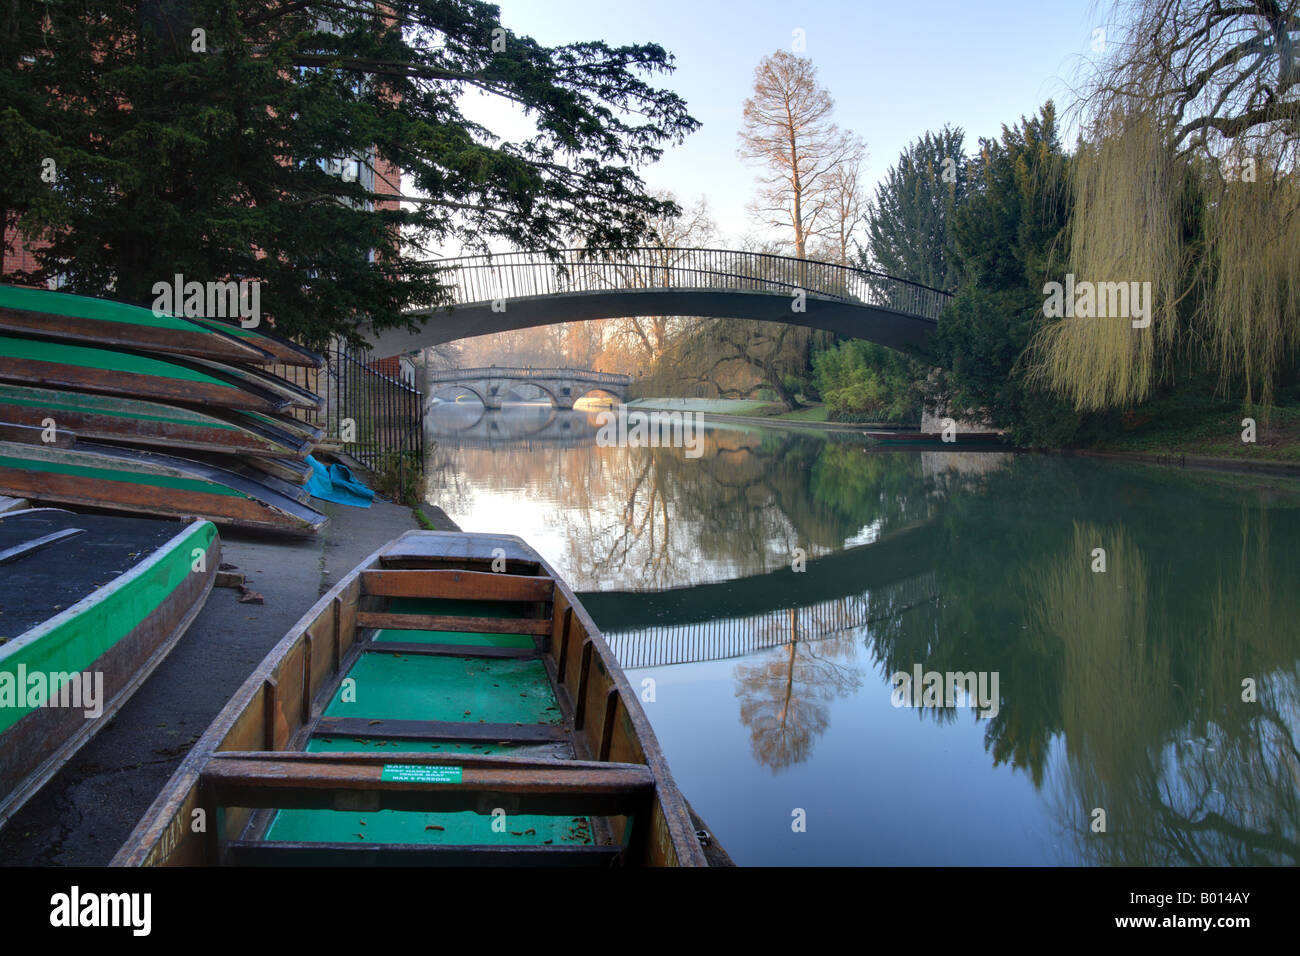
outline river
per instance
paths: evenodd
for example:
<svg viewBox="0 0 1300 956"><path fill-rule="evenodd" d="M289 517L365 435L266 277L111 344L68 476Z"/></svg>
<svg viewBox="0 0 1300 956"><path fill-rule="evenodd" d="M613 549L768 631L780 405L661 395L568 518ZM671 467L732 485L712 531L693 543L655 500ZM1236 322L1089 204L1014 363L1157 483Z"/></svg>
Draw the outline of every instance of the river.
<svg viewBox="0 0 1300 956"><path fill-rule="evenodd" d="M601 447L596 415L525 404L487 413L479 406L442 403L430 409L426 496L468 531L517 533L539 550L579 593L621 660L665 751L676 782L740 865L1192 865L1297 864L1300 855L1300 482L1044 455L886 448L848 434L709 426L696 447Z"/></svg>

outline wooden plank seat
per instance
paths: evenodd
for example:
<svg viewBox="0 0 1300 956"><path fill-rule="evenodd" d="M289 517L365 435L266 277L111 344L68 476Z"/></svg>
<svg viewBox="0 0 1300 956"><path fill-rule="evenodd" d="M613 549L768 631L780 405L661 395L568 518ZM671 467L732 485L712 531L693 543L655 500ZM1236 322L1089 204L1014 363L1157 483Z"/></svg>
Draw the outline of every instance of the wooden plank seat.
<svg viewBox="0 0 1300 956"><path fill-rule="evenodd" d="M363 650L367 653L385 653L438 656L501 658L534 658L540 656L538 649L507 647L483 646L460 644L428 643L372 640L364 645Z"/></svg>
<svg viewBox="0 0 1300 956"><path fill-rule="evenodd" d="M543 635L551 633L552 623L549 618L504 618L374 612L359 612L357 616L357 626L363 628L481 633L501 633Z"/></svg>
<svg viewBox="0 0 1300 956"><path fill-rule="evenodd" d="M554 592L554 582L550 577L449 569L432 570L398 570L364 571L361 575L363 594L376 596L441 599L463 599L529 602L551 602Z"/></svg>
<svg viewBox="0 0 1300 956"><path fill-rule="evenodd" d="M533 743L566 740L569 733L563 725L381 719L321 717L313 728L312 737L341 737L365 739L385 739L411 741L512 742Z"/></svg>
<svg viewBox="0 0 1300 956"><path fill-rule="evenodd" d="M643 765L585 761L522 761L460 754L417 760L417 755L401 754L402 768L436 768L456 772L457 782L444 783L413 779L392 779L386 771L398 758L350 754L303 754L294 759L273 753L216 754L201 772L200 782L218 806L288 809L391 810L449 813L468 811L488 812L497 804L508 804L514 814L634 816L645 812L656 788L653 774Z"/></svg>

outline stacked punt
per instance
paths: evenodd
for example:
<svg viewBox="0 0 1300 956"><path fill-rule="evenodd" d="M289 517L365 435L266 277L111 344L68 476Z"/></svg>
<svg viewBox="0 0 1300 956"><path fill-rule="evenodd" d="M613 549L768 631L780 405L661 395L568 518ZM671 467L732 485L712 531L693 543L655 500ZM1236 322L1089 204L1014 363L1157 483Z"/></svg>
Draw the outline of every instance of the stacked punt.
<svg viewBox="0 0 1300 956"><path fill-rule="evenodd" d="M314 534L327 518L310 506L306 483L312 472L305 459L324 432L292 416L293 409L318 409L320 397L269 371L275 364L321 369L322 357L286 339L219 320L173 316L122 303L43 290L0 285L0 495L167 516L199 516L224 525Z"/></svg>

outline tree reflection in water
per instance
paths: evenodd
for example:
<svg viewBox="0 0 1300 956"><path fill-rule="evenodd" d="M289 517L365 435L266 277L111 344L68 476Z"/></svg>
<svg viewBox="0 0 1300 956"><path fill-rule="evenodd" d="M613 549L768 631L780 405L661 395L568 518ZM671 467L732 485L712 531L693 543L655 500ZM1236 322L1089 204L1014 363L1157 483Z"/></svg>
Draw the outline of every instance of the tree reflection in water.
<svg viewBox="0 0 1300 956"><path fill-rule="evenodd" d="M862 685L862 676L855 663L857 636L853 633L819 640L815 639L835 627L833 621L819 619L816 608L803 609L791 608L782 634L789 642L757 661L736 666L736 695L740 701L740 720L749 729L752 753L759 762L777 771L809 759L814 742L829 726L829 702L856 692Z"/></svg>
<svg viewBox="0 0 1300 956"><path fill-rule="evenodd" d="M733 687L754 760L776 772L811 761L835 700L880 690L896 670L998 671L1002 698L996 718L980 722L989 762L1024 771L1059 825L1063 853L1085 862L1126 865L1300 863L1300 643L1294 623L1300 616L1300 494L1292 483L1032 456L990 456L956 468L957 455L874 451L853 440L766 431L709 430L703 458L687 460L679 449L535 448L525 453L439 444L430 471L430 493L451 512L508 495L537 504L565 544L554 562L578 590L661 589L764 575L789 566L797 547L811 559L927 522L937 540L923 587L849 588L842 600L868 603L871 621L846 632L807 606L838 599L790 600L783 614L719 605L716 621L752 620L759 644L778 645L736 664ZM918 719L939 725L970 718L969 709L918 709ZM1106 810L1107 832L1090 831L1094 808ZM1107 572L1092 571L1092 551L1106 548ZM1258 701L1242 701L1242 680L1255 680Z"/></svg>

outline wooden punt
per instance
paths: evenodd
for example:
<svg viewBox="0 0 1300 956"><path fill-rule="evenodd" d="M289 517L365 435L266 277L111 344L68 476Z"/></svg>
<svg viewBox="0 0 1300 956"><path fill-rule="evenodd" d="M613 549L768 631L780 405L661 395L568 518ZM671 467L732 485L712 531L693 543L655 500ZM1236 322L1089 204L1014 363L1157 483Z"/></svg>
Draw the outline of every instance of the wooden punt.
<svg viewBox="0 0 1300 956"><path fill-rule="evenodd" d="M152 310L116 301L45 290L0 285L0 330L25 335L36 335L113 348L128 348L241 362L268 363L276 359L271 353L258 347L254 338L236 336L227 331L198 324L192 320L165 314L156 316Z"/></svg>
<svg viewBox="0 0 1300 956"><path fill-rule="evenodd" d="M90 347L45 340L0 336L0 380L31 385L44 385L155 400L279 413L296 405L313 408L320 399L281 380L276 384L268 381L272 376L256 377L247 370L173 357L160 357L141 352Z"/></svg>
<svg viewBox="0 0 1300 956"><path fill-rule="evenodd" d="M539 555L516 536L413 531L380 548L319 600L268 655L199 740L114 858L111 865L706 865L685 801L676 787L639 700L594 624L568 587ZM206 819L203 833L191 824Z"/></svg>
<svg viewBox="0 0 1300 956"><path fill-rule="evenodd" d="M918 430L902 429L865 429L864 434L882 444L919 445L950 447L954 445L994 445L1002 443L1002 436L995 432L957 432L952 442L945 442L940 433L926 433Z"/></svg>
<svg viewBox="0 0 1300 956"><path fill-rule="evenodd" d="M301 458L310 453L313 443L301 429L290 430L277 421L247 413L217 410L207 411L131 398L0 383L0 420L39 428L52 419L56 428L70 430L82 438L166 448L273 457Z"/></svg>
<svg viewBox="0 0 1300 956"><path fill-rule="evenodd" d="M178 521L76 514L63 510L40 508L0 514L0 672L0 827L89 739L105 726L187 630L211 590L222 554L217 528L205 520Z"/></svg>
<svg viewBox="0 0 1300 956"><path fill-rule="evenodd" d="M210 453L198 453L188 456L195 460L203 461L221 468L247 475L261 481L273 478L285 485L297 487L305 486L314 472L310 465L302 458L269 457L245 455L234 456ZM272 483L275 488L280 486Z"/></svg>
<svg viewBox="0 0 1300 956"><path fill-rule="evenodd" d="M306 535L313 534L327 521L326 516L300 501L248 476L207 463L129 448L80 441L65 433L57 443L48 444L29 438L14 441L13 428L0 429L0 494L30 499L165 516L200 516L220 524Z"/></svg>
<svg viewBox="0 0 1300 956"><path fill-rule="evenodd" d="M288 407L294 407L312 410L318 409L322 401L317 394L273 373L260 369L220 364L204 359L194 358L187 360L201 369L207 370L214 374L228 376L245 383L247 387L253 390L266 390L282 396Z"/></svg>
<svg viewBox="0 0 1300 956"><path fill-rule="evenodd" d="M271 355L274 361L286 365L320 369L325 366L325 360L323 356L291 340L262 329L245 329L236 323L218 319L194 318L189 320L205 327L224 334L230 335L254 345L260 350Z"/></svg>
<svg viewBox="0 0 1300 956"><path fill-rule="evenodd" d="M250 463L237 460L213 461L216 466L235 473L304 505L310 505L311 497L310 489L306 485L287 480Z"/></svg>
<svg viewBox="0 0 1300 956"><path fill-rule="evenodd" d="M241 414L269 426L296 436L314 445L322 441L325 437L325 430L302 419L286 414L276 415L247 412Z"/></svg>
<svg viewBox="0 0 1300 956"><path fill-rule="evenodd" d="M266 365L274 363L320 368L324 366L324 357L283 337L254 328L243 328L239 323L213 319L154 314L152 309L105 299L39 289L0 285L0 331L70 340L84 344L116 348L126 348L228 361Z"/></svg>
<svg viewBox="0 0 1300 956"><path fill-rule="evenodd" d="M239 456L239 463L264 474L275 477L288 484L299 486L305 486L314 472L310 465L302 459L295 459L253 456Z"/></svg>

